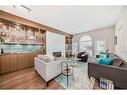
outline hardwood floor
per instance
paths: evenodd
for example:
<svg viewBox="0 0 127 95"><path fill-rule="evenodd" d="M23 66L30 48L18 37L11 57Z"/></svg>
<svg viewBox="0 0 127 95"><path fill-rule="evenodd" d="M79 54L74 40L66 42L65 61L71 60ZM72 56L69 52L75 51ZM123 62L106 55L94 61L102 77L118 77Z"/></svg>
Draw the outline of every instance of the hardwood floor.
<svg viewBox="0 0 127 95"><path fill-rule="evenodd" d="M62 86L55 81L54 80L50 82L48 87L46 87L46 83L45 82L34 70L34 68L29 68L25 69L12 73L4 75L1 75L0 78L0 89L64 89Z"/></svg>
<svg viewBox="0 0 127 95"><path fill-rule="evenodd" d="M34 68L29 68L25 69L15 72L9 74L1 75L0 78L0 89L58 89L56 90L60 89L64 89L61 85L54 80L50 82L49 81L49 85L50 86L46 87L46 83L45 82L34 70ZM99 89L97 85L95 85L94 88L95 89ZM94 83L96 84L98 83Z"/></svg>

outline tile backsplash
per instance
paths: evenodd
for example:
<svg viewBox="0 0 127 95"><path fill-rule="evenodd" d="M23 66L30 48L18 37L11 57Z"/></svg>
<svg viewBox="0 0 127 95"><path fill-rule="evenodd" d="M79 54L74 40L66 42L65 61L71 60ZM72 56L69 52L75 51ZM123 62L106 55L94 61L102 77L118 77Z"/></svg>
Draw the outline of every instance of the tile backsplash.
<svg viewBox="0 0 127 95"><path fill-rule="evenodd" d="M0 49L3 49L4 51L4 53L11 53L24 52L31 52L43 50L42 49L43 46L39 45L8 45L4 44L6 45L0 45Z"/></svg>

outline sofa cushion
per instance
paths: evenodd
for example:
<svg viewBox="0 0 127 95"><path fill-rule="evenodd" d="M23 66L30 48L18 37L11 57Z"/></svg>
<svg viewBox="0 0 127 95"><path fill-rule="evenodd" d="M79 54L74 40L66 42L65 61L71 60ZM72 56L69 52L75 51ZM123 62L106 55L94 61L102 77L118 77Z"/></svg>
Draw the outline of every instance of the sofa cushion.
<svg viewBox="0 0 127 95"><path fill-rule="evenodd" d="M40 54L36 56L39 57L37 58L41 59L45 56Z"/></svg>
<svg viewBox="0 0 127 95"><path fill-rule="evenodd" d="M109 53L109 57L111 58L116 56L112 53Z"/></svg>
<svg viewBox="0 0 127 95"><path fill-rule="evenodd" d="M127 63L123 63L119 66L122 68L127 69Z"/></svg>
<svg viewBox="0 0 127 95"><path fill-rule="evenodd" d="M117 66L118 67L122 64L122 60L118 58L114 58L112 64L113 66Z"/></svg>
<svg viewBox="0 0 127 95"><path fill-rule="evenodd" d="M46 55L37 55L38 58L46 62L49 62L54 60L54 56L50 55L52 54L48 54Z"/></svg>
<svg viewBox="0 0 127 95"><path fill-rule="evenodd" d="M46 62L50 62L51 61L48 56L44 55L38 55L37 57L41 60L45 61Z"/></svg>
<svg viewBox="0 0 127 95"><path fill-rule="evenodd" d="M105 59L101 59L100 58L99 63L102 64L108 65L112 63L113 59L111 58L106 58Z"/></svg>

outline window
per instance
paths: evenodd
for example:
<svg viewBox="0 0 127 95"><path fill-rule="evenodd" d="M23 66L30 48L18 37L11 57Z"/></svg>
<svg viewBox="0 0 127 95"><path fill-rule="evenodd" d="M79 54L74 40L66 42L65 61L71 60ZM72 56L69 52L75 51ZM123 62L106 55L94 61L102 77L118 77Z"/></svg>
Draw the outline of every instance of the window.
<svg viewBox="0 0 127 95"><path fill-rule="evenodd" d="M105 50L105 41L97 41L97 52L99 52Z"/></svg>
<svg viewBox="0 0 127 95"><path fill-rule="evenodd" d="M90 56L92 56L92 40L90 36L85 36L81 38L79 42L79 52L85 51L89 53Z"/></svg>

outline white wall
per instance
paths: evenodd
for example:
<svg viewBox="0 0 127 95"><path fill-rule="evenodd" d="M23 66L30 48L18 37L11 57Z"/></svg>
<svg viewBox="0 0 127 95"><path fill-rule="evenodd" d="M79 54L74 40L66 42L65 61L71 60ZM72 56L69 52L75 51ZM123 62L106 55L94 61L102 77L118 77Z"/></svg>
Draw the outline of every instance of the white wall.
<svg viewBox="0 0 127 95"><path fill-rule="evenodd" d="M73 37L73 43L77 42L77 44L81 37L82 37L86 35L90 36L92 38L93 42L93 51L94 49L93 53L94 55L97 54L97 46L96 45L97 41L105 41L105 48L110 50L112 53L114 50L114 28L112 27L106 27L108 28L104 28L96 30L91 31L78 34L75 34Z"/></svg>
<svg viewBox="0 0 127 95"><path fill-rule="evenodd" d="M115 36L117 36L117 45L115 45L115 53L121 57L125 60L127 61L127 7L122 7L120 14L115 26Z"/></svg>
<svg viewBox="0 0 127 95"><path fill-rule="evenodd" d="M63 35L58 34L50 32L47 31L46 34L46 53L49 54L53 54L53 52L62 52L62 56L65 56L65 36Z"/></svg>

